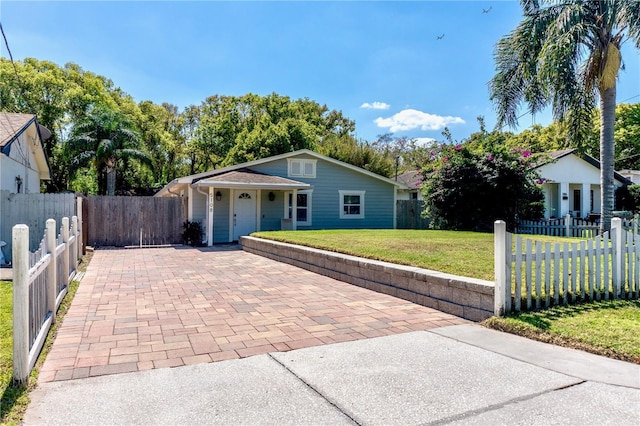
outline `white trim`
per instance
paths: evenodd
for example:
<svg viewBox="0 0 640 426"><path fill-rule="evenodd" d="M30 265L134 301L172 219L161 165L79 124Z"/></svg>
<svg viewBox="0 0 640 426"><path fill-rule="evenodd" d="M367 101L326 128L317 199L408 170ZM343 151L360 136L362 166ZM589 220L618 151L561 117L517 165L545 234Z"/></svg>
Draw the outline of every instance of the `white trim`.
<svg viewBox="0 0 640 426"><path fill-rule="evenodd" d="M207 205L208 203L207 212L207 231L208 229L207 236L207 246L213 246L213 237L214 215L214 202L215 198L214 193L214 187L209 187L209 192L207 198Z"/></svg>
<svg viewBox="0 0 640 426"><path fill-rule="evenodd" d="M257 189L256 192L256 232L259 232L261 229L261 201L262 203L261 196L261 189Z"/></svg>
<svg viewBox="0 0 640 426"><path fill-rule="evenodd" d="M339 190L339 215L340 219L365 219L365 195L366 191L348 190ZM355 195L360 196L360 212L358 215L350 214L344 214L344 195Z"/></svg>
<svg viewBox="0 0 640 426"><path fill-rule="evenodd" d="M316 159L296 158L287 158L288 165L287 172L287 176L291 177L316 178L316 165L317 161ZM300 173L293 173L293 166L295 163L299 163ZM306 173L305 170L307 165L312 165L312 173Z"/></svg>
<svg viewBox="0 0 640 426"><path fill-rule="evenodd" d="M289 195L291 195L293 201L293 191L289 192L285 192L285 201L284 216L285 218L293 219L294 214L296 217L296 224L302 226L312 226L312 196L313 190L300 190L296 192L296 202L291 204L295 204L296 209L291 208L291 217L289 218ZM307 195L307 220L302 222L297 220L297 194L303 194Z"/></svg>
<svg viewBox="0 0 640 426"><path fill-rule="evenodd" d="M229 207L229 237L228 241L231 242L235 240L233 240L234 226L234 205L235 191L234 189L230 189L230 195L229 193L230 198Z"/></svg>

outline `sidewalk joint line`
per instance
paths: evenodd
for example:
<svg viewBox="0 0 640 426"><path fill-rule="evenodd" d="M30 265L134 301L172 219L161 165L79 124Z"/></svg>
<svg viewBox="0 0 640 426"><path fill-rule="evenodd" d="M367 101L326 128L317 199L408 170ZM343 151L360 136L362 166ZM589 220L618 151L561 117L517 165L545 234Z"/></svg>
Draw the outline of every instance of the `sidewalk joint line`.
<svg viewBox="0 0 640 426"><path fill-rule="evenodd" d="M530 400L546 394L555 392L577 386L586 383L586 379L582 381L558 387L515 398L499 403L490 405L486 407L480 408L440 419L428 423L424 423L423 426L441 425L456 422L474 417L478 415L504 408L507 406Z"/></svg>
<svg viewBox="0 0 640 426"><path fill-rule="evenodd" d="M322 393L309 383L296 374L294 371L289 368L284 364L274 357L273 357L271 353L267 353L267 355L305 385L313 392L329 404L337 409L341 413L349 419L355 424L359 426L362 426L362 424L349 414L341 407L336 403L332 401L322 394Z"/></svg>

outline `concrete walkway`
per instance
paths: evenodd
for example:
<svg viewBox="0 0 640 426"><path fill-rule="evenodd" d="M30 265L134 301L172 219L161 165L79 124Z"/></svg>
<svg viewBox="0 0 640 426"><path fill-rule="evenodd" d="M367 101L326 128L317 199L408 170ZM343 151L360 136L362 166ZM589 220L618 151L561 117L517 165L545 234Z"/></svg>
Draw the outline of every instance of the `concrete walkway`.
<svg viewBox="0 0 640 426"><path fill-rule="evenodd" d="M640 425L640 366L532 341L469 324L464 324L356 341L260 355L242 359L59 382L41 383L31 395L32 400L24 420L25 425L46 424L75 425L150 424L190 425L199 424L277 425L358 424L362 425L423 424L485 425L492 424L529 425Z"/></svg>
<svg viewBox="0 0 640 426"><path fill-rule="evenodd" d="M96 251L40 373L39 382L74 379L210 362L401 333L468 322L455 316L309 272L299 268L245 252L235 245L202 249L180 247L145 249L108 249Z"/></svg>

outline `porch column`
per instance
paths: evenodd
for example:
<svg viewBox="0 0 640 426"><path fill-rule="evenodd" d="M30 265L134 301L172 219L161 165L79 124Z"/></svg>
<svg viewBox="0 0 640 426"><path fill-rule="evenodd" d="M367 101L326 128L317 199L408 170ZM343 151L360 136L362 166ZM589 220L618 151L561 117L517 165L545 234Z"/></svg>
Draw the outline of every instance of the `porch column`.
<svg viewBox="0 0 640 426"><path fill-rule="evenodd" d="M560 182L559 187L559 195L558 193L559 201L559 207L560 211L558 217L564 217L570 210L569 205L570 207L570 203L569 182Z"/></svg>
<svg viewBox="0 0 640 426"><path fill-rule="evenodd" d="M187 216L187 220L190 222L194 221L193 220L193 189L189 184L187 193L188 199Z"/></svg>
<svg viewBox="0 0 640 426"><path fill-rule="evenodd" d="M292 196L292 210L291 214L292 216L292 230L297 230L297 189L293 189Z"/></svg>
<svg viewBox="0 0 640 426"><path fill-rule="evenodd" d="M587 218L591 212L590 203L591 185L587 183L583 183L581 190L581 218Z"/></svg>
<svg viewBox="0 0 640 426"><path fill-rule="evenodd" d="M209 187L207 199L208 203L207 218L207 246L213 246L213 224L214 202L215 197L214 192L214 187Z"/></svg>
<svg viewBox="0 0 640 426"><path fill-rule="evenodd" d="M256 194L256 230L257 232L261 231L261 206L262 198L261 194L262 190L261 189L257 189Z"/></svg>

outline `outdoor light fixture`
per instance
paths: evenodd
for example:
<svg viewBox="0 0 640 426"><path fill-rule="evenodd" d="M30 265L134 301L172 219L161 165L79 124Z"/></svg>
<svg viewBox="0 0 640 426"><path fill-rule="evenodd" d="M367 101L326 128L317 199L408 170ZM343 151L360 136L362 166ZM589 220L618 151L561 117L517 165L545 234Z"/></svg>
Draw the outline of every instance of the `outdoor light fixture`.
<svg viewBox="0 0 640 426"><path fill-rule="evenodd" d="M15 179L17 187L17 193L19 193L21 192L21 188L22 186L23 180L20 175L19 175L15 177Z"/></svg>
<svg viewBox="0 0 640 426"><path fill-rule="evenodd" d="M275 196L274 192L269 192L268 197L269 201L273 201L275 200Z"/></svg>
<svg viewBox="0 0 640 426"><path fill-rule="evenodd" d="M215 195L215 199L218 201L220 201L222 197L222 193L219 191L217 191Z"/></svg>

